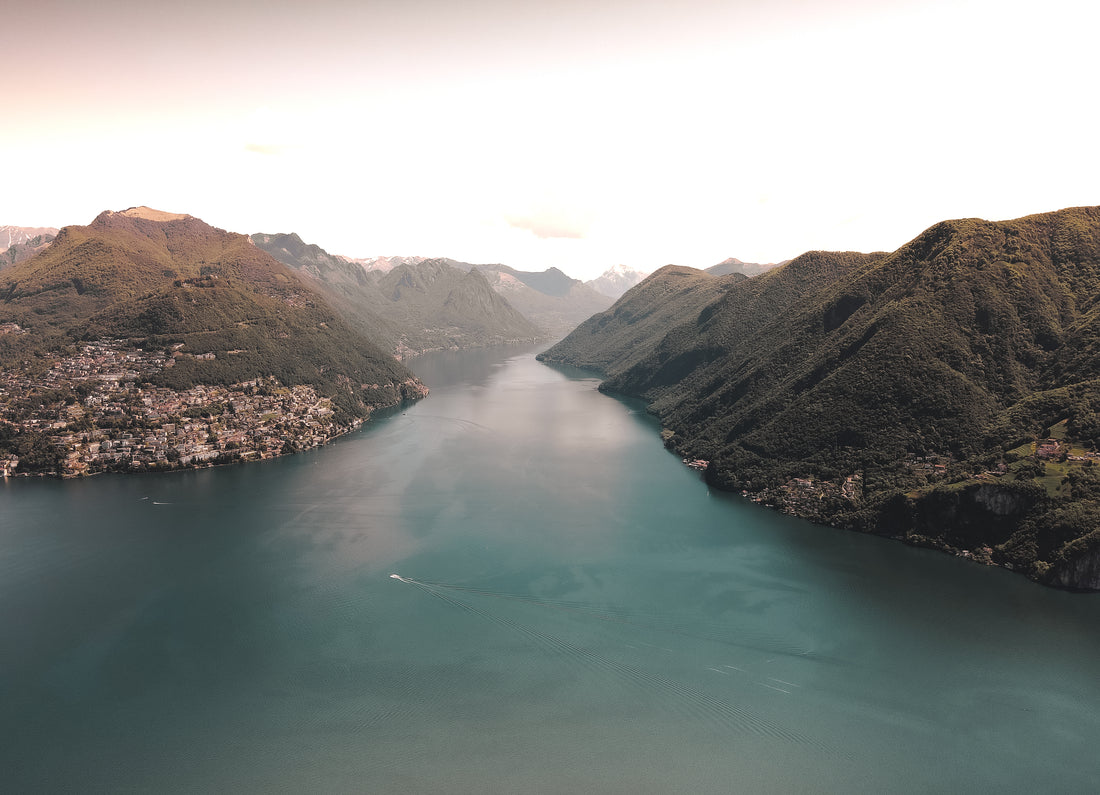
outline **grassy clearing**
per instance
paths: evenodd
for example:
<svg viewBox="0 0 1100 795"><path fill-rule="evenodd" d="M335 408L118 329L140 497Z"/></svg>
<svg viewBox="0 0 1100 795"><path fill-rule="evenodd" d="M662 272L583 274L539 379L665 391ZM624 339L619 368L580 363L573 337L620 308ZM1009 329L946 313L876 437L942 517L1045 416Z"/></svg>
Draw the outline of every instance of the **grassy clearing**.
<svg viewBox="0 0 1100 795"><path fill-rule="evenodd" d="M1044 475L1036 479L1045 489L1048 495L1052 497L1061 497L1068 493L1068 486L1063 482L1066 476L1074 465L1067 463L1046 462Z"/></svg>
<svg viewBox="0 0 1100 795"><path fill-rule="evenodd" d="M1067 431L1068 419L1064 419L1052 426L1047 431L1048 438L1052 438L1061 441L1065 439Z"/></svg>
<svg viewBox="0 0 1100 795"><path fill-rule="evenodd" d="M1037 448L1037 443L1033 441L1029 441L1007 452L1009 454L1014 455L1020 459L1034 456Z"/></svg>

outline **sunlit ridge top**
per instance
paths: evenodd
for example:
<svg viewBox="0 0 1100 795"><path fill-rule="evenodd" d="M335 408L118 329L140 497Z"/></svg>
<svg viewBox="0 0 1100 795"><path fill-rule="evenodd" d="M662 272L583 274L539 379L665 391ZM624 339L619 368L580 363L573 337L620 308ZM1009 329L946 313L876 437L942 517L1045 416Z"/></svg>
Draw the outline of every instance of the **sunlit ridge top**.
<svg viewBox="0 0 1100 795"><path fill-rule="evenodd" d="M123 211L117 214L129 217L161 222L165 222L177 220L183 220L190 217L186 214L170 213L158 210L145 206L136 206Z"/></svg>

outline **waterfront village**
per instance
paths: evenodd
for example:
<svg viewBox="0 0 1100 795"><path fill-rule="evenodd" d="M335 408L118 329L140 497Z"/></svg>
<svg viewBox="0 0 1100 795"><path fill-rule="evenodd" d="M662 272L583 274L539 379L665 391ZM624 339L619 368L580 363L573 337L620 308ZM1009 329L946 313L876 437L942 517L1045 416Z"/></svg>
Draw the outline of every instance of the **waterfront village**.
<svg viewBox="0 0 1100 795"><path fill-rule="evenodd" d="M0 476L28 474L88 475L106 471L140 471L182 468L265 458L317 446L361 424L342 425L335 422L330 401L307 386L284 387L272 377L223 386L199 385L183 391L153 386L147 379L186 355L179 344L168 350L149 351L130 346L125 340L100 340L80 344L75 354L58 358L38 377L14 368L0 371L0 440L24 440L22 455L0 448ZM214 358L212 352L195 358Z"/></svg>
<svg viewBox="0 0 1100 795"><path fill-rule="evenodd" d="M764 490L754 494L746 490L741 491L742 496L750 497L754 502L766 504L777 508L786 513L806 517L817 517L821 512L821 507L825 500L837 498L852 504L856 503L862 496L862 475L858 473L847 477L843 481L823 480L815 480L811 478L793 478L777 488ZM704 473L711 462L704 459L683 458L682 463L691 468Z"/></svg>

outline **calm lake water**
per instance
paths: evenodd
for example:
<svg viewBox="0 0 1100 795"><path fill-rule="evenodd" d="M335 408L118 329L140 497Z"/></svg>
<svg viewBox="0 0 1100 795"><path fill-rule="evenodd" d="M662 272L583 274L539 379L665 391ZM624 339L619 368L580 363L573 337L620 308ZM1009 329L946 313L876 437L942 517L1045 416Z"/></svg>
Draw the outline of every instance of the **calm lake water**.
<svg viewBox="0 0 1100 795"><path fill-rule="evenodd" d="M713 491L662 447L655 424L640 408L597 393L595 377L537 364L529 347L433 356L412 361L432 395L320 450L259 464L166 475L0 481L0 791L59 791L524 792L1095 792L1100 773L1100 598L1043 589L1015 575L875 538L810 525Z"/></svg>

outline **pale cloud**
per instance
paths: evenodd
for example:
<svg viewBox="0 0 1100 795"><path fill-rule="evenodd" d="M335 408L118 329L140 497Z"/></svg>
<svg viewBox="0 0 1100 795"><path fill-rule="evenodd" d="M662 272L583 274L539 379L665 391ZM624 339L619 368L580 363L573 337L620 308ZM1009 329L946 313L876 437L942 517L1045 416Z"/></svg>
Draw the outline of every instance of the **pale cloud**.
<svg viewBox="0 0 1100 795"><path fill-rule="evenodd" d="M287 149L286 145L272 144L246 143L244 146L245 151L266 156L277 156L283 154Z"/></svg>
<svg viewBox="0 0 1100 795"><path fill-rule="evenodd" d="M588 225L584 220L569 216L565 213L546 211L527 215L506 215L505 220L512 227L530 232L540 239L560 238L565 239L582 239L586 236Z"/></svg>

